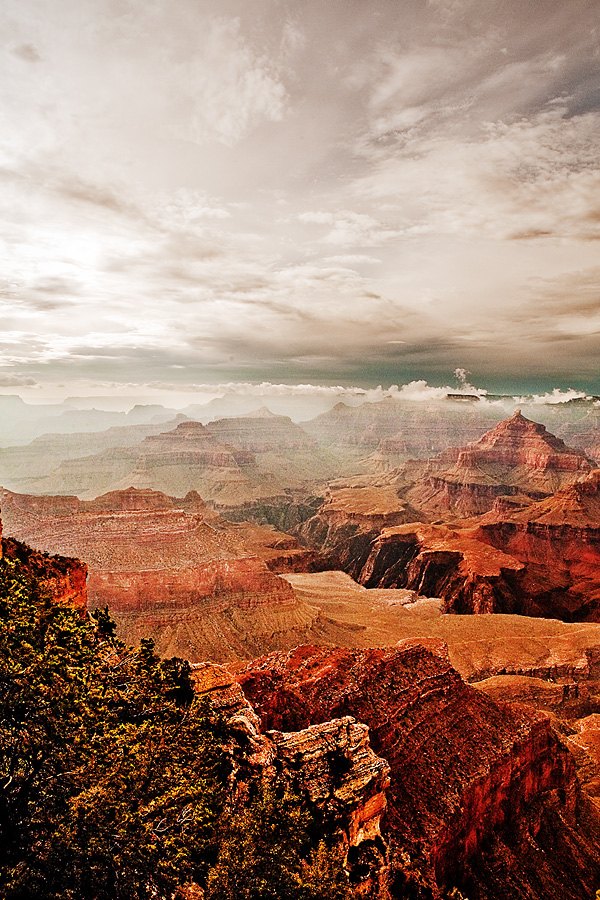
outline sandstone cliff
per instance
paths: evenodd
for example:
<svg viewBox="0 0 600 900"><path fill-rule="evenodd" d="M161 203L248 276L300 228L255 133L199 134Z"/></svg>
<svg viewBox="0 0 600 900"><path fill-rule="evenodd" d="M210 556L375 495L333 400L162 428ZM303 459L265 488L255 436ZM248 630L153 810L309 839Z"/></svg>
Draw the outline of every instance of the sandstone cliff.
<svg viewBox="0 0 600 900"><path fill-rule="evenodd" d="M123 639L134 644L144 637L153 637L161 654L201 659L250 658L266 649L292 646L313 627L318 611L298 601L291 586L274 571L307 571L319 564L315 554L300 547L294 538L257 525L229 523L207 507L197 494L191 493L181 500L147 489L127 489L84 502L72 497L37 497L1 492L5 523L12 534L45 551L83 558L89 567L89 598L91 607L109 605Z"/></svg>
<svg viewBox="0 0 600 900"><path fill-rule="evenodd" d="M295 731L272 730L261 734L259 719L232 675L223 667L203 662L193 668L196 692L209 698L211 705L222 714L229 734L228 750L232 763L231 790L240 800L245 797L252 782L282 779L305 798L327 832L336 835L350 869L356 895L381 893L387 873L385 843L381 837L380 822L386 807L386 790L389 785L389 765L370 748L368 727L348 715Z"/></svg>
<svg viewBox="0 0 600 900"><path fill-rule="evenodd" d="M598 831L597 815L579 791L572 757L556 737L545 715L494 702L466 685L445 659L420 648L362 651L301 647L287 654L277 653L256 661L240 672L238 679L266 728L304 727L308 722L325 722L333 716L352 715L369 725L373 749L391 764L391 780L384 831L394 847L396 871L392 894L398 896L409 887L415 896L440 897L442 891L456 885L472 899L495 898L554 900L557 896L582 899L591 896L600 875L600 854L594 842Z"/></svg>
<svg viewBox="0 0 600 900"><path fill-rule="evenodd" d="M18 560L28 573L55 602L68 604L85 612L87 604L87 566L78 559L40 552L12 538L0 538L0 557ZM0 536L2 534L0 522Z"/></svg>

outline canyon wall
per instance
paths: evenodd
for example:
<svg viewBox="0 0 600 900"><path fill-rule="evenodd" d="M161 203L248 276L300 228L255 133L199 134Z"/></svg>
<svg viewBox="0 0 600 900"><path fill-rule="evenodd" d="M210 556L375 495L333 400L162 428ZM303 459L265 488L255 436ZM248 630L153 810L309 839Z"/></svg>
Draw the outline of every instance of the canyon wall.
<svg viewBox="0 0 600 900"><path fill-rule="evenodd" d="M327 834L333 835L350 871L355 896L387 897L387 847L381 835L380 824L385 809L390 767L386 761L374 753L370 745L368 727L347 715L293 731L271 730L261 732L259 719L234 677L224 668L207 662L192 667L196 693L208 698L212 707L222 715L229 737L227 748L232 764L231 791L238 801L245 799L253 782L286 783L306 800L316 820Z"/></svg>
<svg viewBox="0 0 600 900"><path fill-rule="evenodd" d="M598 823L597 815L578 789L573 758L551 729L547 716L519 707L496 703L464 683L445 658L417 646L400 649L360 651L305 647L255 660L239 673L237 678L266 728L302 728L309 722L323 722L334 716L352 715L369 726L373 749L390 763L391 777L384 831L392 845L396 861L392 894L412 889L411 896L436 897L456 885L472 900L483 898L586 898L592 895L600 875L600 854L594 840ZM490 891L490 876L480 874L494 858L499 866L502 852L506 867ZM545 885L537 892L531 892L538 865L545 870ZM559 817L562 823L550 840L548 829ZM525 832L530 837L525 847L519 844Z"/></svg>

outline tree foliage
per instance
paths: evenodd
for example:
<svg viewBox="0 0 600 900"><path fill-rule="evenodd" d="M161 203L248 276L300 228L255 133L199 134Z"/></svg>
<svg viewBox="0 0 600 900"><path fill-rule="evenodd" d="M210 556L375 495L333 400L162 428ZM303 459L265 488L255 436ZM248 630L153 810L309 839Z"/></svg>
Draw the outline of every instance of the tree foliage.
<svg viewBox="0 0 600 900"><path fill-rule="evenodd" d="M206 872L214 856L214 832L223 806L227 769L207 707L193 697L188 664L179 660L159 660L150 641L143 641L138 649L127 648L114 638L114 627L105 611L86 621L76 610L50 602L15 561L3 560L0 584L0 873L6 898L138 898L166 896L187 879Z"/></svg>
<svg viewBox="0 0 600 900"><path fill-rule="evenodd" d="M6 900L150 900L167 900L191 882L206 886L208 900L347 900L349 882L338 857L327 848L299 796L261 788L249 804L233 811L228 802L229 759L223 748L223 725L194 693L188 663L178 659L160 660L150 640L133 649L118 641L107 610L98 610L90 617L51 601L19 560L0 559L0 896Z"/></svg>
<svg viewBox="0 0 600 900"><path fill-rule="evenodd" d="M225 823L217 865L210 871L207 888L207 900L325 900L346 900L350 895L347 876L337 855L330 850L322 840L318 841L311 817L298 801L298 797L283 788L263 786L252 801Z"/></svg>

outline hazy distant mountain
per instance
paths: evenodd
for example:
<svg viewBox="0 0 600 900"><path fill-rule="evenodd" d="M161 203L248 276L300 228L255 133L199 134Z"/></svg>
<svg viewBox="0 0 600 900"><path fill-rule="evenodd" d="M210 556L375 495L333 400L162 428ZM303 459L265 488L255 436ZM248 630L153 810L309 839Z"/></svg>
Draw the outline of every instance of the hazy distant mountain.
<svg viewBox="0 0 600 900"><path fill-rule="evenodd" d="M357 471L360 452L343 448L319 449L312 438L288 417L277 416L265 409L261 414L223 419L205 425L179 417L165 424L119 427L91 435L81 434L74 436L46 435L25 446L0 450L0 484L11 490L37 494L73 494L86 499L106 491L133 488L150 488L181 497L193 489L214 503L228 507L283 494L288 490L321 491L327 481L341 474Z"/></svg>
<svg viewBox="0 0 600 900"><path fill-rule="evenodd" d="M132 424L148 424L154 422L165 422L177 415L177 411L157 405L136 405L129 412L90 408L73 408L71 400L58 404L28 404L16 396L0 396L0 447L8 447L27 443L39 436L50 433L57 434L72 434L76 432L87 432L102 431L115 426Z"/></svg>
<svg viewBox="0 0 600 900"><path fill-rule="evenodd" d="M204 423L216 419L233 416L239 416L265 408L275 414L288 416L295 422L302 422L330 409L338 402L338 398L334 393L328 394L300 395L288 393L264 395L257 391L257 394L228 394L212 400L205 404L193 404L181 410L186 415ZM363 397L347 398L347 404L359 404L363 402Z"/></svg>

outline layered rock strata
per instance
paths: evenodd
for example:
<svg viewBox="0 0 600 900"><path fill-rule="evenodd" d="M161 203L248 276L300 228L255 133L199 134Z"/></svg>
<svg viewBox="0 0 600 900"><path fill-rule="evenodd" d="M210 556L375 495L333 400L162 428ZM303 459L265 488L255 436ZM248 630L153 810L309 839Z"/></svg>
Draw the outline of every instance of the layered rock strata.
<svg viewBox="0 0 600 900"><path fill-rule="evenodd" d="M518 409L510 418L500 423L476 441L468 442L464 448L448 450L429 460L405 495L410 502L418 502L418 507L434 516L449 513L462 517L482 514L490 510L499 496L524 494L534 499L540 499L574 482L578 477L591 471L594 465L582 450L568 447L542 425L525 418ZM397 486L402 489L402 473Z"/></svg>
<svg viewBox="0 0 600 900"><path fill-rule="evenodd" d="M2 492L4 515L12 533L46 551L84 558L90 567L89 594L91 607L109 605L123 639L134 644L144 637L153 637L161 654L214 659L249 658L270 648L292 645L311 628L318 612L297 600L292 587L272 570L307 569L315 565L315 556L301 548L293 538L259 526L228 523L210 509L193 493L180 500L149 490L130 489L105 495L88 502L72 498L39 498Z"/></svg>
<svg viewBox="0 0 600 900"><path fill-rule="evenodd" d="M411 884L412 896L441 897L441 892L455 885L471 898L578 898L589 897L600 876L600 854L593 841L598 822L590 805L579 793L572 756L555 736L545 715L494 702L465 684L444 658L420 648L361 651L303 647L286 654L277 653L251 663L237 677L266 728L304 727L308 722L323 722L334 716L352 715L369 725L373 749L389 761L392 770L385 829L395 849L396 871L392 894L399 897ZM499 867L504 859L503 886L487 872L490 862ZM532 891L538 866L544 868L545 886L537 892ZM519 842L526 833L530 841L524 848Z"/></svg>
<svg viewBox="0 0 600 900"><path fill-rule="evenodd" d="M336 487L328 491L326 498L319 511L297 530L305 544L319 549L328 562L330 568L341 568L357 579L369 555L372 543L384 528L408 522L419 521L420 514L405 501L399 498L395 490L388 486L359 485L347 487Z"/></svg>
<svg viewBox="0 0 600 900"><path fill-rule="evenodd" d="M386 846L381 836L380 821L386 807L386 790L389 785L389 765L370 748L368 728L349 715L294 731L260 731L260 721L233 676L222 667L204 663L192 668L197 693L207 696L213 708L221 713L231 737L227 747L232 763L231 788L238 801L246 796L251 782L283 780L306 799L317 819L328 833L335 833L356 884L356 895L380 893L387 870L386 861Z"/></svg>

